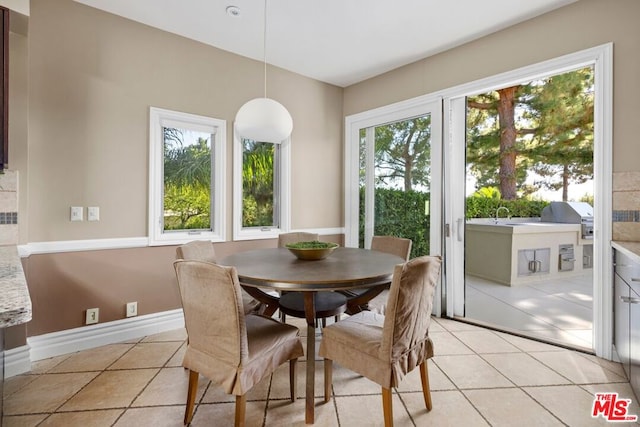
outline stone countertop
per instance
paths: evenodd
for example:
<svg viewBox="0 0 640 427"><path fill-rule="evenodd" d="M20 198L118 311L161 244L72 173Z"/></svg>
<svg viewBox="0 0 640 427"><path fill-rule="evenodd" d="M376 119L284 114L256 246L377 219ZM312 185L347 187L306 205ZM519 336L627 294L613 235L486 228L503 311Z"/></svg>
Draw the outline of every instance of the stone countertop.
<svg viewBox="0 0 640 427"><path fill-rule="evenodd" d="M521 222L501 219L497 222L491 221L470 221L466 223L467 230L480 231L507 234L527 234L548 233L571 232L581 233L581 224L565 223L529 222Z"/></svg>
<svg viewBox="0 0 640 427"><path fill-rule="evenodd" d="M623 252L628 256L632 257L636 262L640 263L640 242L612 241L612 247Z"/></svg>
<svg viewBox="0 0 640 427"><path fill-rule="evenodd" d="M28 322L32 319L32 306L26 280L19 255L16 246L0 246L0 328L4 328Z"/></svg>

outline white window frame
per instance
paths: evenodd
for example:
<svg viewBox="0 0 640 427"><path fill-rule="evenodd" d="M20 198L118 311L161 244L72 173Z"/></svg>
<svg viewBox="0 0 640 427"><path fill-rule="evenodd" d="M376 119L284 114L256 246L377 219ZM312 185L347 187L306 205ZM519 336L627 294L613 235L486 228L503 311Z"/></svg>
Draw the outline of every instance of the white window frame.
<svg viewBox="0 0 640 427"><path fill-rule="evenodd" d="M280 143L279 164L280 168L279 175L280 184L279 205L279 227L258 227L242 228L242 170L243 152L242 139L238 133L234 131L233 156L233 176L234 180L233 185L233 204L234 208L233 223L233 240L247 240L270 239L277 238L279 234L290 230L290 202L291 198L290 194L291 190L290 180L291 172L291 139L287 138Z"/></svg>
<svg viewBox="0 0 640 427"><path fill-rule="evenodd" d="M150 246L182 244L194 240L207 240L217 242L226 241L225 201L226 155L226 120L219 119L187 113L168 110L154 107L150 107L149 152L149 202L148 235ZM211 147L212 153L212 178L213 186L211 190L213 220L210 231L198 230L191 230L164 232L163 225L164 167L164 154L163 127L172 127L208 133L212 135Z"/></svg>

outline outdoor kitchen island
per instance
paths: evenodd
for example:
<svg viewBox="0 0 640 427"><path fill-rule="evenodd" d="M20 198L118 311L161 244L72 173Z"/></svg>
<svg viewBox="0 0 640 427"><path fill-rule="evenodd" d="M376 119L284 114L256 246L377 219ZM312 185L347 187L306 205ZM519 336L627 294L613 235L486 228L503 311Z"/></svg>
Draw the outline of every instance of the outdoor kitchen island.
<svg viewBox="0 0 640 427"><path fill-rule="evenodd" d="M465 243L466 274L471 275L509 286L551 279L555 277L565 277L584 274L586 270L592 271L593 240L583 238L581 224L540 222L518 222L510 220L495 222L492 218L466 222Z"/></svg>

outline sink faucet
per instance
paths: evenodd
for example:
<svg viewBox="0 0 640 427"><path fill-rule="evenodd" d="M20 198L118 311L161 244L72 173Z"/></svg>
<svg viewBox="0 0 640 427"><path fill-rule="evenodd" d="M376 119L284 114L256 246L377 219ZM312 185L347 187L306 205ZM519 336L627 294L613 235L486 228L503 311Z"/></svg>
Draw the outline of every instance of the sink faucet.
<svg viewBox="0 0 640 427"><path fill-rule="evenodd" d="M509 216L509 210L507 207L501 206L497 208L496 213L495 220L495 224L497 224L499 220L499 213L502 209L506 210L507 214L507 219Z"/></svg>

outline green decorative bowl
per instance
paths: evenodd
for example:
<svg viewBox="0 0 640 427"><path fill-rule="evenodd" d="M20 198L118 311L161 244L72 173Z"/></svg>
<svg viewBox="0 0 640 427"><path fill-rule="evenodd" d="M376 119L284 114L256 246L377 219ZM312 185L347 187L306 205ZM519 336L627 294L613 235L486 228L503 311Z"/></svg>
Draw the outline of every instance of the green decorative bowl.
<svg viewBox="0 0 640 427"><path fill-rule="evenodd" d="M285 245L285 247L299 259L302 260L320 260L329 256L339 245L335 243L314 241L309 242L298 242Z"/></svg>

